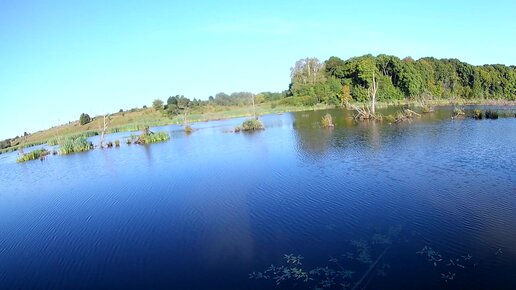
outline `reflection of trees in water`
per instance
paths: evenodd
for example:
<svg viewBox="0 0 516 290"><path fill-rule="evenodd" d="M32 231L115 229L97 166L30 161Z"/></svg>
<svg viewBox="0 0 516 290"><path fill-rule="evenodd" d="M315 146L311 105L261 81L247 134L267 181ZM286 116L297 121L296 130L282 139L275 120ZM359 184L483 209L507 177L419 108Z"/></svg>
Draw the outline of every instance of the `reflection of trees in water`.
<svg viewBox="0 0 516 290"><path fill-rule="evenodd" d="M350 111L339 109L335 110L307 112L302 112L294 114L294 133L298 145L298 149L303 156L308 155L311 157L319 157L323 156L332 148L342 148L350 146L364 146L375 149L379 148L381 144L381 132L383 124L378 122L372 121L357 122L352 119ZM335 121L335 128L322 128L320 124L321 119L326 113L330 113Z"/></svg>
<svg viewBox="0 0 516 290"><path fill-rule="evenodd" d="M322 128L319 123L323 115L322 111L320 112L302 112L293 114L294 124L294 133L297 144L298 153L302 153L302 156L319 157L323 156L332 145L331 140L334 129Z"/></svg>

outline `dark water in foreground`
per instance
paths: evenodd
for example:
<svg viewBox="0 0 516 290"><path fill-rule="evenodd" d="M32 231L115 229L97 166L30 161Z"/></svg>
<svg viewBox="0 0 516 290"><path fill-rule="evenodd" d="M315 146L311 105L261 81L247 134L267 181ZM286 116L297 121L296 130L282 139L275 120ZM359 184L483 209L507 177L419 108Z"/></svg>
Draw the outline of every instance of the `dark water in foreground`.
<svg viewBox="0 0 516 290"><path fill-rule="evenodd" d="M66 156L51 156L44 162L15 163L16 153L0 156L0 289L317 289L516 289L516 119L481 120L451 120L449 111L441 110L414 122L396 125L363 123L355 124L341 111L331 111L338 125L332 130L320 129L317 123L325 112L304 112L262 117L267 130L251 134L224 133L242 120L231 120L196 124L194 133L188 137L176 126L158 128L171 132L172 138L169 142L144 146L127 146ZM110 138L123 138L131 133L123 133Z"/></svg>

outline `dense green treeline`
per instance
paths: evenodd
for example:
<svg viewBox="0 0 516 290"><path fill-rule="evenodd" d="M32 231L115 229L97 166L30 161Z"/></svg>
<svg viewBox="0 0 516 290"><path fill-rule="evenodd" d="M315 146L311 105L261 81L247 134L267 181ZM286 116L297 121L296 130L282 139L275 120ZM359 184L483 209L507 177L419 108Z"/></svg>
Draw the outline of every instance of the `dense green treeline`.
<svg viewBox="0 0 516 290"><path fill-rule="evenodd" d="M378 101L385 101L411 99L415 100L422 99L497 99L516 100L516 66L494 65L473 66L455 59L439 59L428 57L415 60L409 57L402 59L384 54L376 56L366 55L343 60L337 57L331 57L323 63L314 58L300 59L291 70L290 95L305 104L313 104L322 102L332 104L338 104L347 101L368 101L368 90L374 73L379 84Z"/></svg>

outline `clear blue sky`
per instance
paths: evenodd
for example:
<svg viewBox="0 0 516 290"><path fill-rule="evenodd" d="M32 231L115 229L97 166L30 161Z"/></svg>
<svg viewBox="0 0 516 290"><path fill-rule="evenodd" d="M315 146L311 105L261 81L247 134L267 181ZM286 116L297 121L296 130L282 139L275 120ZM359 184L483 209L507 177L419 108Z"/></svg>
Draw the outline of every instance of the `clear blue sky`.
<svg viewBox="0 0 516 290"><path fill-rule="evenodd" d="M188 97L204 99L219 92L248 91L280 91L288 88L290 68L298 59L310 56L324 60L333 55L343 58L371 53L385 53L399 56L457 58L473 64L496 63L516 65L516 1L327 1L214 1L48 1L0 0L0 139L35 131L77 119L82 111L94 115L148 105L156 98L166 99L170 95L183 94Z"/></svg>

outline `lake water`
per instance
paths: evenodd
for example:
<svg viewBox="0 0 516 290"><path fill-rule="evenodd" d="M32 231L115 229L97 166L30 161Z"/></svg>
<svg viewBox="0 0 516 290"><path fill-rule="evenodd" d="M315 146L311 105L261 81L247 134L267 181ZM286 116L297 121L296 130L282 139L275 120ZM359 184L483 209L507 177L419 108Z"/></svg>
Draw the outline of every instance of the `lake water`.
<svg viewBox="0 0 516 290"><path fill-rule="evenodd" d="M147 146L132 145L65 156L50 156L42 162L15 163L16 153L0 155L0 289L384 289L516 289L516 119L480 120L452 120L450 110L446 108L407 123L393 125L377 123L354 123L345 111L331 109L337 127L323 130L317 123L327 111L289 113L262 117L266 130L250 134L226 132L243 120L239 119L194 124L195 133L186 136L179 126L153 128L171 133L171 141ZM123 139L132 133L118 133L108 139Z"/></svg>

